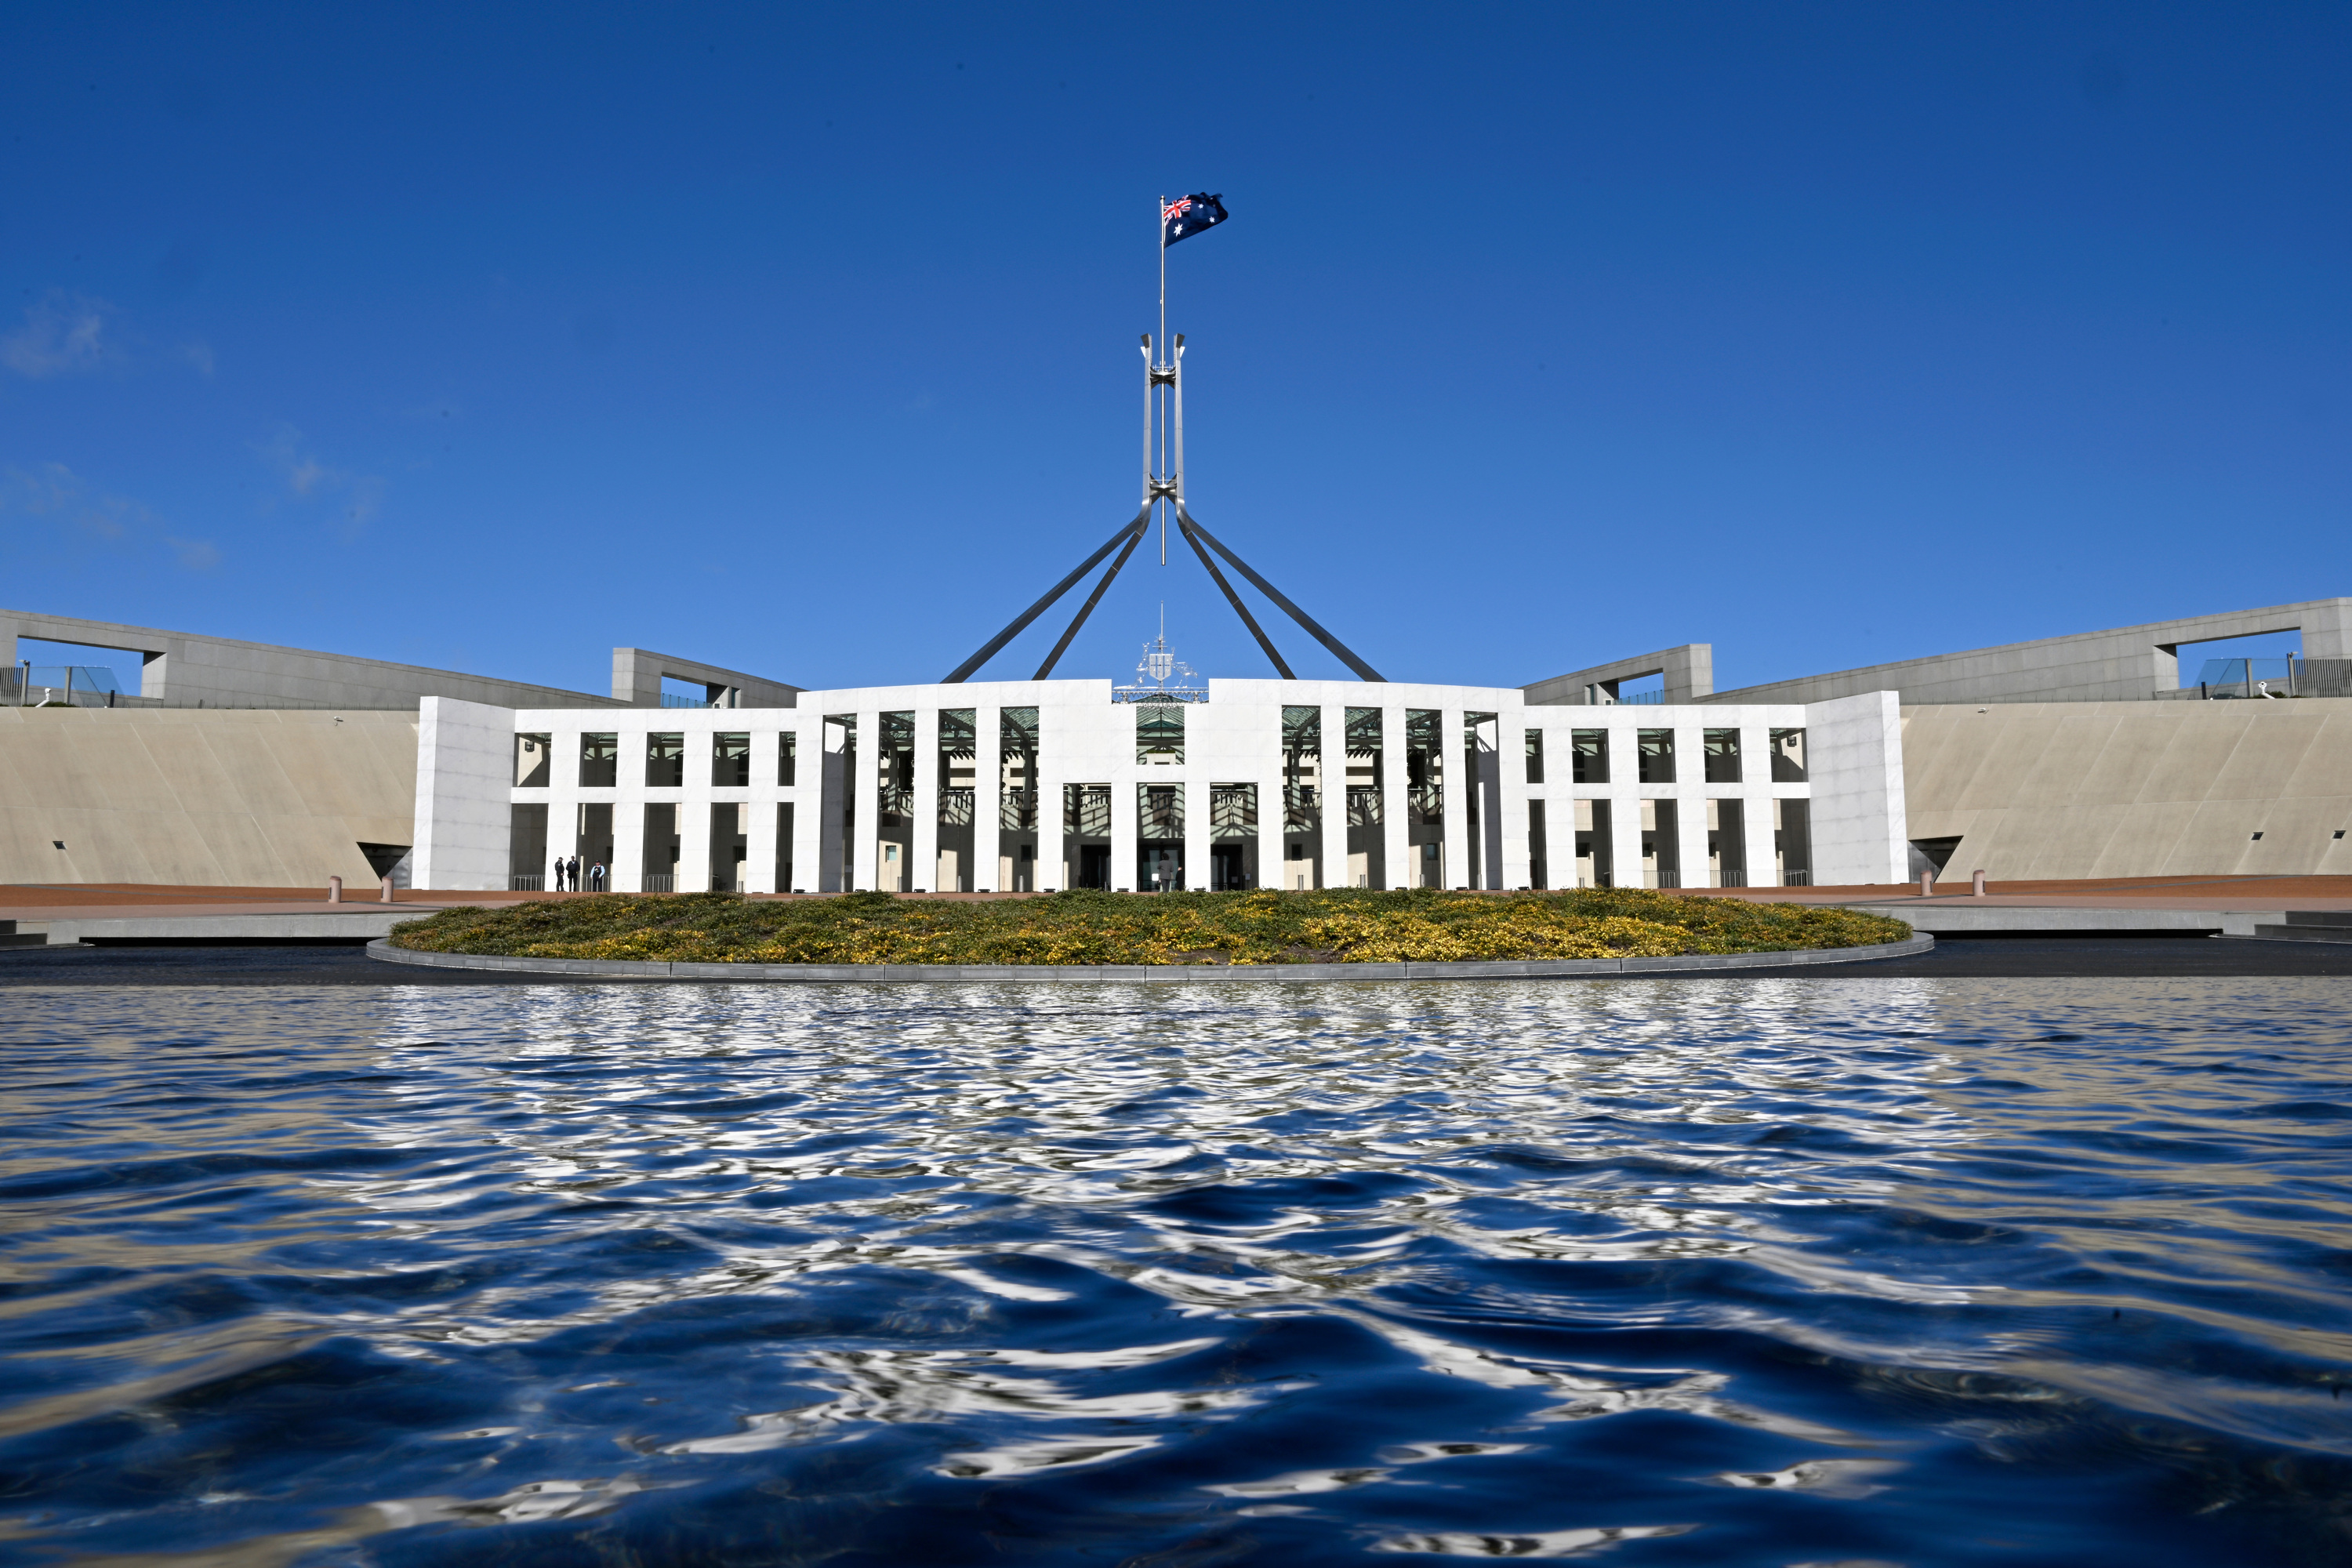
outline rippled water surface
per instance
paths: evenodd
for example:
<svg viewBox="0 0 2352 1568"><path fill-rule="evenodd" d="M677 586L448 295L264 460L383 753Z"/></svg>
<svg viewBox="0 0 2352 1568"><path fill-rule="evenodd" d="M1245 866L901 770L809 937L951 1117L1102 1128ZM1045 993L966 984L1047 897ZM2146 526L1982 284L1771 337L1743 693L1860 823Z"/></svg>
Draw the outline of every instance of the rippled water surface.
<svg viewBox="0 0 2352 1568"><path fill-rule="evenodd" d="M368 1563L1281 1563L1586 1554L1645 1564L2338 1564L2352 1557L2351 1063L2342 981L1827 980L1132 990L1024 987L16 991L0 994L0 1558L241 1568Z"/></svg>

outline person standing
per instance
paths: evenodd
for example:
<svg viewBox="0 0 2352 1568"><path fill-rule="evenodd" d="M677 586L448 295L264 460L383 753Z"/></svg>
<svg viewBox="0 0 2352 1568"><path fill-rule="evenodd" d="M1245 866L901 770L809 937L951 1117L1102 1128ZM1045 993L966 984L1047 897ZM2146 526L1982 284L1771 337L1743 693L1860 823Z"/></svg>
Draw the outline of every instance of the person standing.
<svg viewBox="0 0 2352 1568"><path fill-rule="evenodd" d="M548 885L548 890L562 890L564 886L565 871L565 863L562 856L558 856L552 862L552 874Z"/></svg>
<svg viewBox="0 0 2352 1568"><path fill-rule="evenodd" d="M569 865L569 886L571 890L576 891L580 890L580 880L581 860L576 854L571 858Z"/></svg>
<svg viewBox="0 0 2352 1568"><path fill-rule="evenodd" d="M600 892L604 891L607 874L606 867L601 862L593 864L590 874L590 891Z"/></svg>

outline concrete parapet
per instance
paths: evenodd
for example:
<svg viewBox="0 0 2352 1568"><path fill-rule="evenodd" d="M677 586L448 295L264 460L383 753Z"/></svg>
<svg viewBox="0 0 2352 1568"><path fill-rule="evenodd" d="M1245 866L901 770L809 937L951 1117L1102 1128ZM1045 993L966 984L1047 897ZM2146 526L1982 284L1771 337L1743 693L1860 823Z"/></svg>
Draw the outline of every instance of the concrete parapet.
<svg viewBox="0 0 2352 1568"><path fill-rule="evenodd" d="M622 705L590 694L404 664L132 626L0 609L0 661L15 665L16 638L23 637L136 653L142 659L140 696L165 707L288 710L413 710L425 695L439 695L511 707L607 707Z"/></svg>
<svg viewBox="0 0 2352 1568"><path fill-rule="evenodd" d="M368 943L369 957L397 964L594 978L774 983L1028 983L1221 984L1464 980L1600 977L1832 964L1909 955L1932 949L1932 936L1916 936L1902 942L1858 947L1751 953L1521 962L1244 965L859 965L719 963L553 959L432 952L396 948L384 940Z"/></svg>
<svg viewBox="0 0 2352 1568"><path fill-rule="evenodd" d="M802 689L783 683L641 648L614 647L613 657L612 694L614 700L634 707L660 707L664 678L701 684L705 689L707 705L715 708L793 708Z"/></svg>
<svg viewBox="0 0 2352 1568"><path fill-rule="evenodd" d="M87 942L198 942L272 944L284 942L340 942L356 944L387 936L395 925L421 918L415 910L343 905L312 913L221 914L189 916L144 916L27 921L22 924L41 926L50 945Z"/></svg>
<svg viewBox="0 0 2352 1568"><path fill-rule="evenodd" d="M2053 936L2140 932L2158 934L2193 932L2212 935L2252 936L2259 924L2282 919L2284 911L2180 908L1978 905L1957 899L1948 903L1858 904L1850 906L1861 912L1907 921L1917 931L1958 938L2044 934Z"/></svg>
<svg viewBox="0 0 2352 1568"><path fill-rule="evenodd" d="M1895 689L1906 705L2030 702L2145 701L2179 689L2179 649L2184 645L2293 630L2300 631L2305 658L2333 659L2352 657L2352 598L2337 597L2191 617L2021 642L1751 686L1695 697L1692 700L1721 703L1813 702L1874 690Z"/></svg>
<svg viewBox="0 0 2352 1568"><path fill-rule="evenodd" d="M1683 704L1703 700L1712 691L1712 647L1700 643L1682 646L1564 674L1523 687L1525 700L1531 705L1600 705L1615 701L1620 684L1657 673L1664 678L1663 704Z"/></svg>

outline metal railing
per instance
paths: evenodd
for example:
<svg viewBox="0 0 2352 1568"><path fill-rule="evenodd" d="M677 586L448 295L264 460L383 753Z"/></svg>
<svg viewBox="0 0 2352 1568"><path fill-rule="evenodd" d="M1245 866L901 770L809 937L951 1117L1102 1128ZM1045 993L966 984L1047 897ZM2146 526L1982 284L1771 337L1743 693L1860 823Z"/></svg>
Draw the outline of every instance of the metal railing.
<svg viewBox="0 0 2352 1568"><path fill-rule="evenodd" d="M541 873L528 874L509 874L509 891L543 891L547 874Z"/></svg>
<svg viewBox="0 0 2352 1568"><path fill-rule="evenodd" d="M676 891L676 874L646 874L642 879L643 891L650 893L668 893Z"/></svg>
<svg viewBox="0 0 2352 1568"><path fill-rule="evenodd" d="M125 695L117 685L113 670L104 667L19 665L0 671L0 704L10 706L67 706L98 708L112 707Z"/></svg>
<svg viewBox="0 0 2352 1568"><path fill-rule="evenodd" d="M1809 869L1790 869L1782 873L1780 885L1787 887L1808 887L1811 885L1811 874Z"/></svg>
<svg viewBox="0 0 2352 1568"><path fill-rule="evenodd" d="M2284 697L2352 697L2352 660L2330 658L2308 659L2295 658L2209 659L2201 667L2195 693L2207 700Z"/></svg>

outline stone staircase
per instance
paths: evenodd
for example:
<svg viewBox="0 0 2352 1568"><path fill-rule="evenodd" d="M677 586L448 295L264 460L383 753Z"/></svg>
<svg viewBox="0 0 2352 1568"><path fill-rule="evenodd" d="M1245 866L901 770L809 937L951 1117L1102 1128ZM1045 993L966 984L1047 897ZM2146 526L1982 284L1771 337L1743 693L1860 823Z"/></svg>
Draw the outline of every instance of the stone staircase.
<svg viewBox="0 0 2352 1568"><path fill-rule="evenodd" d="M2352 911L2305 911L2290 910L2285 912L2284 924L2255 924L2252 934L2257 939L2305 942L2352 942Z"/></svg>

